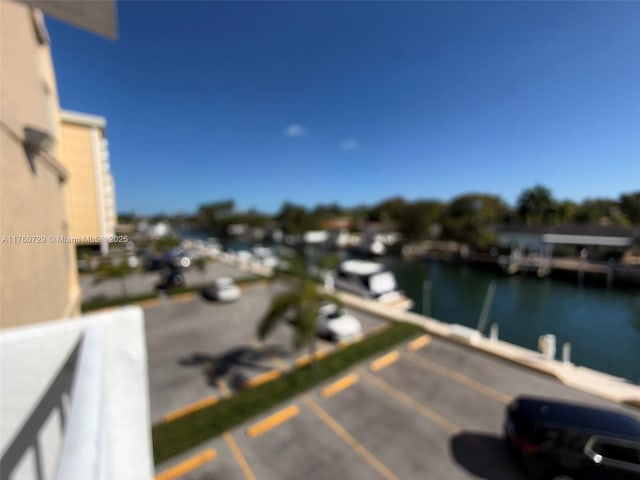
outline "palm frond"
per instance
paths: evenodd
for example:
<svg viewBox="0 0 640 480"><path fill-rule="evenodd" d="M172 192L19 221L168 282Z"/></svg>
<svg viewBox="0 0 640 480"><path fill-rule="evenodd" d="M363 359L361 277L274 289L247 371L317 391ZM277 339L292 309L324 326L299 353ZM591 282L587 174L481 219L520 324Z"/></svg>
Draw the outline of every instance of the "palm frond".
<svg viewBox="0 0 640 480"><path fill-rule="evenodd" d="M309 276L307 262L304 256L298 253L287 255L282 257L280 266L275 273L277 277L293 277L299 279L303 279Z"/></svg>
<svg viewBox="0 0 640 480"><path fill-rule="evenodd" d="M343 305L342 301L336 296L332 294L321 292L317 292L317 297L320 303L321 302L326 302L333 303L340 307L344 306Z"/></svg>
<svg viewBox="0 0 640 480"><path fill-rule="evenodd" d="M271 333L278 323L283 320L285 313L290 309L295 307L298 301L298 292L285 292L274 298L272 302L269 310L262 319L258 327L258 335L260 339L264 339L269 333Z"/></svg>
<svg viewBox="0 0 640 480"><path fill-rule="evenodd" d="M308 345L315 340L316 332L316 327L318 311L318 302L314 299L310 299L302 302L298 312L298 321L296 325L296 329L294 339L294 347L297 349Z"/></svg>
<svg viewBox="0 0 640 480"><path fill-rule="evenodd" d="M318 263L318 267L324 270L332 270L338 267L340 263L341 259L339 254L335 252L330 252L325 254L319 259Z"/></svg>

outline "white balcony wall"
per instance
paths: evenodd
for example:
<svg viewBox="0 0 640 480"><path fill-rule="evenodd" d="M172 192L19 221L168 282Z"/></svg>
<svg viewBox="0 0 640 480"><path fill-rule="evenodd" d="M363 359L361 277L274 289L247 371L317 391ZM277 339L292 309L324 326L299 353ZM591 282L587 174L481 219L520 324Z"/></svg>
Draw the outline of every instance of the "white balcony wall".
<svg viewBox="0 0 640 480"><path fill-rule="evenodd" d="M3 478L19 480L47 480L56 478L67 425L85 425L79 415L88 415L87 410L77 409L71 402L71 394L82 386L79 382L86 382L90 380L79 365L87 360L86 353L79 357L78 353L85 331L94 325L101 329L101 362L102 367L100 412L91 412L100 418L101 441L87 442L87 449L97 449L103 476L107 472L109 478L150 480L153 476L148 394L147 360L143 312L139 307L127 307L107 312L83 316L75 319L51 322L4 330L0 334L0 449L2 453L0 464ZM86 456L92 453L74 448L72 455ZM75 435L91 435L91 432L76 431ZM83 472L77 471L77 478L83 478ZM68 464L83 464L66 459Z"/></svg>

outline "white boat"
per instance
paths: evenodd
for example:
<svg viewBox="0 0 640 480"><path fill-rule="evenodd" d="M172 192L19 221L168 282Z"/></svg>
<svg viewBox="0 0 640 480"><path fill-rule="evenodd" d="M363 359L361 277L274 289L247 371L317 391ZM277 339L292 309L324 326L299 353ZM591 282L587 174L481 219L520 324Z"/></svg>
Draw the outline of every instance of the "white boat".
<svg viewBox="0 0 640 480"><path fill-rule="evenodd" d="M257 262L265 267L274 268L278 265L279 261L272 248L265 247L257 245L252 248L252 253Z"/></svg>
<svg viewBox="0 0 640 480"><path fill-rule="evenodd" d="M386 305L406 311L413 307L413 301L405 296L404 293L398 290L396 279L393 273L386 268L383 264L364 260L346 260L340 264L336 271L335 278L335 287L342 290L352 293L365 298L374 299Z"/></svg>

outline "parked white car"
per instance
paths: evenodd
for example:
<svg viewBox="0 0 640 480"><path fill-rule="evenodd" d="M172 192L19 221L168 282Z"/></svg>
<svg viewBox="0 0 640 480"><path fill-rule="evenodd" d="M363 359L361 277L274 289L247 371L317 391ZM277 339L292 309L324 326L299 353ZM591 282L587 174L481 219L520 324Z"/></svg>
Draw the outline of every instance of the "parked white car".
<svg viewBox="0 0 640 480"><path fill-rule="evenodd" d="M333 303L328 303L320 307L317 322L317 327L318 335L322 337L337 341L350 339L362 334L362 327L360 321Z"/></svg>
<svg viewBox="0 0 640 480"><path fill-rule="evenodd" d="M221 277L217 279L210 285L203 290L202 294L206 299L224 302L230 302L238 300L240 298L241 294L240 288L236 285L233 279L229 277Z"/></svg>

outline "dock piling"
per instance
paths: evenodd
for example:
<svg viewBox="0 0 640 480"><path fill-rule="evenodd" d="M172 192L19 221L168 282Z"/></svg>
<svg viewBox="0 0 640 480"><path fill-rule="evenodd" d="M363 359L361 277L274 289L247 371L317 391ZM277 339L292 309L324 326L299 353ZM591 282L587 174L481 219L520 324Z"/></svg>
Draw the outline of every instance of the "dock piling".
<svg viewBox="0 0 640 480"><path fill-rule="evenodd" d="M563 345L562 352L562 356L563 366L567 366L571 365L570 356L571 358L571 346L570 342L564 342Z"/></svg>
<svg viewBox="0 0 640 480"><path fill-rule="evenodd" d="M499 329L498 324L494 322L494 323L491 324L490 331L490 341L493 342L497 342L499 339Z"/></svg>
<svg viewBox="0 0 640 480"><path fill-rule="evenodd" d="M422 299L422 307L423 315L429 317L431 316L431 296L432 284L430 280L423 280Z"/></svg>
<svg viewBox="0 0 640 480"><path fill-rule="evenodd" d="M487 321L493 300L494 295L496 286L494 280L492 280L489 285L482 308L481 312L479 317L477 330L481 333L485 331Z"/></svg>
<svg viewBox="0 0 640 480"><path fill-rule="evenodd" d="M607 286L609 289L612 285L614 276L614 261L613 259L609 259L607 267L607 276L606 278Z"/></svg>

